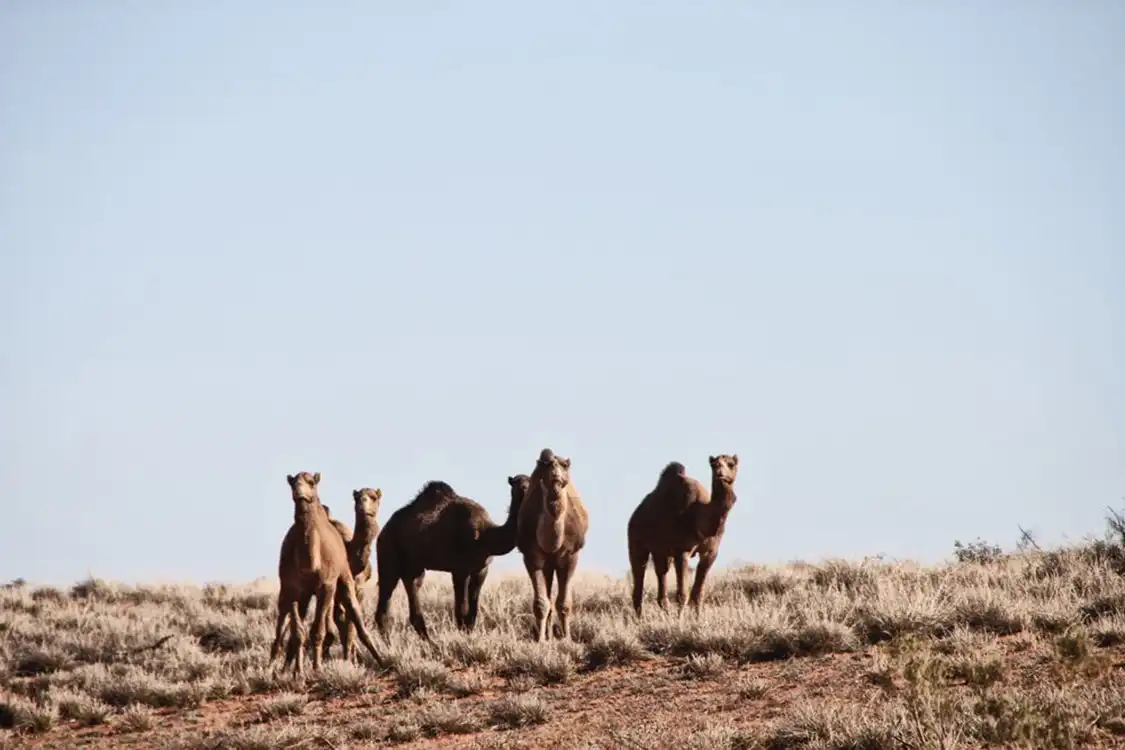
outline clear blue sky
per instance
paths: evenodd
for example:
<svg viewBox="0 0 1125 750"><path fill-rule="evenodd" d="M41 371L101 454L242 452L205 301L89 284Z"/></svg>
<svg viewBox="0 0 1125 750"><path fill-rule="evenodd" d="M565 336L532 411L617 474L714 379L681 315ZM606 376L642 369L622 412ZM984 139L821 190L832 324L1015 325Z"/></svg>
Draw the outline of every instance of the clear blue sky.
<svg viewBox="0 0 1125 750"><path fill-rule="evenodd" d="M954 538L1013 543L1020 523L1049 543L1100 531L1104 508L1125 495L1125 2L767 2L395 3L88 3L19 1L0 7L0 466L6 486L0 537L0 577L64 583L90 574L128 580L240 580L275 575L277 549L292 516L285 473L321 470L323 500L349 519L351 488L381 486L384 520L428 479L444 479L504 520L508 475L529 470L544 445L568 457L592 518L582 569L624 572L626 519L669 459L706 478L708 453L738 452L742 473L719 564L877 554L935 560L949 555ZM515 554L495 567L522 569Z"/></svg>

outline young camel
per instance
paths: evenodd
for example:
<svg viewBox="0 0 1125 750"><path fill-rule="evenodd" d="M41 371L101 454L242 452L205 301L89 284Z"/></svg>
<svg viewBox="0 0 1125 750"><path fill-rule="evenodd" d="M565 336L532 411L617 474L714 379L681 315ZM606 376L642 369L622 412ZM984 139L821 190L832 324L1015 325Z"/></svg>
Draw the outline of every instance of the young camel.
<svg viewBox="0 0 1125 750"><path fill-rule="evenodd" d="M287 476L294 504L294 524L286 536L295 535L296 542L289 547L283 542L279 563L280 586L275 636L270 653L270 662L276 658L281 644L285 620L289 618L290 644L295 674L303 672L303 654L306 635L300 606L302 601L315 596L317 601L312 630L313 668L320 669L324 634L330 627L338 586L349 621L355 627L360 640L379 664L384 660L375 647L362 621L344 540L319 501L318 488L320 473L302 473Z"/></svg>
<svg viewBox="0 0 1125 750"><path fill-rule="evenodd" d="M671 462L662 472L655 488L641 501L628 522L628 547L633 579L633 606L638 618L642 610L644 577L649 557L653 560L657 581L657 603L662 608L666 608L666 576L670 562L674 567L677 585L676 602L682 610L685 597L685 574L689 557L698 555L699 559L690 596L691 606L698 612L706 578L717 556L727 517L737 498L733 488L738 469L738 455L721 455L709 457L712 474L712 485L710 494L699 481L687 475L684 465Z"/></svg>
<svg viewBox="0 0 1125 750"><path fill-rule="evenodd" d="M588 513L577 490L570 480L571 459L556 456L549 448L541 452L531 477L528 492L519 514L517 540L533 589L533 611L536 619L537 641L544 641L548 636L552 610L550 600L553 578L558 577L558 593L554 609L558 617L558 636L565 639L570 637L570 584L588 528Z"/></svg>
<svg viewBox="0 0 1125 750"><path fill-rule="evenodd" d="M364 585L372 577L372 567L370 561L371 549L380 530L377 519L382 493L381 489L363 488L352 491L355 504L355 532L345 524L332 517L328 505L322 505L331 522L344 540L348 555L349 566L355 582L357 600L362 607L365 597ZM337 597L333 617L334 627L325 634L323 657L328 658L331 647L338 637L346 660L351 660L355 653L354 635L355 630L348 620L342 597L342 587L337 584ZM303 623L312 597L309 593L299 601L299 611ZM297 537L292 527L283 542L283 556L287 547L291 549ZM291 640L287 649L286 666L290 664L294 657L296 642Z"/></svg>
<svg viewBox="0 0 1125 750"><path fill-rule="evenodd" d="M376 543L379 597L375 615L376 626L385 633L387 611L396 586L401 580L406 590L411 624L422 638L429 639L428 630L418 602L418 592L427 570L451 572L454 589L454 616L457 627L467 631L474 630L479 610L479 596L493 556L508 554L514 548L517 518L527 487L528 477L520 475L508 478L510 497L508 517L503 525L494 524L486 510L473 500L460 496L446 482L432 481L426 484L412 502L396 511L388 520Z"/></svg>

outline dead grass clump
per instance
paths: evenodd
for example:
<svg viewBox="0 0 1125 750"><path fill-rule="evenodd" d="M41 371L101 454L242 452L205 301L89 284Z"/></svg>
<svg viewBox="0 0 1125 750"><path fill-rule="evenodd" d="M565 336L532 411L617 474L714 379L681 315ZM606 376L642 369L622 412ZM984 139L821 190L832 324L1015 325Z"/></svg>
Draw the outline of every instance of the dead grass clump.
<svg viewBox="0 0 1125 750"><path fill-rule="evenodd" d="M152 710L144 706L138 705L132 705L122 711L116 724L122 732L137 733L148 731L154 727L155 721Z"/></svg>
<svg viewBox="0 0 1125 750"><path fill-rule="evenodd" d="M37 702L17 696L12 696L0 701L0 728L6 728L36 733L47 732L57 724L59 716L58 708L53 704L48 702Z"/></svg>
<svg viewBox="0 0 1125 750"><path fill-rule="evenodd" d="M338 660L325 661L319 671L312 676L312 689L319 696L325 698L342 697L362 694L368 689L371 674L366 668L353 662Z"/></svg>
<svg viewBox="0 0 1125 750"><path fill-rule="evenodd" d="M450 681L450 673L448 667L441 663L417 656L409 656L398 659L394 667L396 680L400 695L404 697L411 696L422 690L440 691L446 689Z"/></svg>
<svg viewBox="0 0 1125 750"><path fill-rule="evenodd" d="M63 688L49 688L48 693L48 699L58 707L60 717L65 720L73 720L84 726L93 726L106 723L112 712L112 708L107 704L88 694Z"/></svg>
<svg viewBox="0 0 1125 750"><path fill-rule="evenodd" d="M492 725L507 728L518 728L544 724L548 719L548 708L546 704L539 696L531 694L504 696L492 702L488 709L489 720Z"/></svg>
<svg viewBox="0 0 1125 750"><path fill-rule="evenodd" d="M518 648L501 663L495 671L498 676L510 679L521 675L533 678L539 685L549 685L564 684L570 680L574 671L574 658L557 644L520 644L523 648Z"/></svg>
<svg viewBox="0 0 1125 750"><path fill-rule="evenodd" d="M608 632L603 632L596 634L586 647L585 664L588 669L595 669L613 666L619 666L650 658L634 630L616 630Z"/></svg>
<svg viewBox="0 0 1125 750"><path fill-rule="evenodd" d="M478 731L482 728L481 722L474 716L462 707L452 703L440 703L426 709L417 716L417 723L423 734L433 737L442 734L466 734Z"/></svg>
<svg viewBox="0 0 1125 750"><path fill-rule="evenodd" d="M295 716L304 713L308 703L308 697L295 693L282 693L268 700L260 706L258 713L262 721L268 721Z"/></svg>
<svg viewBox="0 0 1125 750"><path fill-rule="evenodd" d="M725 672L727 666L725 661L721 655L714 653L703 655L693 655L688 657L681 666L681 674L687 679L714 679Z"/></svg>

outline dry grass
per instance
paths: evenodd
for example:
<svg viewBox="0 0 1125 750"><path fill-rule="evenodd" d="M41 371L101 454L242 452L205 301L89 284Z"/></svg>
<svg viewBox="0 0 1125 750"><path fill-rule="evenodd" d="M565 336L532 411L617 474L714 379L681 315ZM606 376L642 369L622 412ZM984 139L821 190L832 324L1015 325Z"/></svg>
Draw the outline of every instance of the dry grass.
<svg viewBox="0 0 1125 750"><path fill-rule="evenodd" d="M989 546L958 548L960 559L935 568L872 559L770 567L750 566L714 574L702 615L659 610L650 598L642 620L631 616L628 581L585 574L574 587L573 642L533 644L528 584L523 576L494 577L484 589L477 632L465 635L453 627L448 585L426 584L422 600L435 640L423 643L409 627L401 595L392 605L392 627L381 647L390 657L385 672L363 657L357 665L330 659L320 673L301 678L280 674L267 663L276 590L272 582L247 586L125 586L91 579L64 591L15 583L0 588L0 726L28 736L61 731L59 726L108 727L117 732L145 732L160 724L153 711L205 709L212 702L260 694L255 724L200 733L179 746L280 747L315 720L309 701L367 701L362 705L395 705L338 733L343 742L402 742L428 736L481 733L486 727L527 730L552 723L552 693L596 674L641 668L654 660L670 661L683 690L721 689L747 707L774 699L771 685L748 670L763 662L862 652L867 663L864 700L801 701L750 731L741 724L669 722L620 730L619 745L655 747L682 740L682 746L787 748L1036 746L1061 750L1125 736L1125 689L1107 650L1125 645L1125 544L1111 536L1065 549L997 554ZM1035 653L1042 678L1028 682L1009 666L1012 654Z"/></svg>

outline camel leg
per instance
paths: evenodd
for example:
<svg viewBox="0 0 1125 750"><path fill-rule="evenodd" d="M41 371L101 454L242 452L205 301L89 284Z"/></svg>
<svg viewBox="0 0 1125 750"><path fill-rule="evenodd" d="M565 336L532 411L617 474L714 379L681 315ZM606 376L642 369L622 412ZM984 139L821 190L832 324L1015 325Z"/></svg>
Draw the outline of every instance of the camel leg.
<svg viewBox="0 0 1125 750"><path fill-rule="evenodd" d="M298 676L303 672L304 662L304 652L307 634L299 602L295 600L291 602L290 619L290 648L293 659L293 673ZM287 665L289 660L287 656Z"/></svg>
<svg viewBox="0 0 1125 750"><path fill-rule="evenodd" d="M410 621L417 633L425 640L430 640L425 620L420 607L418 593L424 578L424 572L412 578L404 578L404 584L406 588Z"/></svg>
<svg viewBox="0 0 1125 750"><path fill-rule="evenodd" d="M525 565L531 581L533 592L533 610L536 621L536 640L540 642L546 640L546 634L547 614L549 607L546 579L543 569L532 562L525 559Z"/></svg>
<svg viewBox="0 0 1125 750"><path fill-rule="evenodd" d="M286 619L290 614L293 598L292 593L283 586L278 595L277 608L277 615L275 629L275 637L271 646L269 662L273 662L279 652L283 636Z"/></svg>
<svg viewBox="0 0 1125 750"><path fill-rule="evenodd" d="M547 603L548 607L546 617L545 632L555 638L557 624L555 621L555 610L553 602L552 592L556 575L556 566L554 562L549 560L545 565L544 570Z"/></svg>
<svg viewBox="0 0 1125 750"><path fill-rule="evenodd" d="M340 632L341 642L344 653L344 659L348 661L354 660L356 653L355 638L357 631L357 627L348 615L346 604L340 596L344 593L338 590L337 597L337 610L342 621L342 628ZM354 586L357 605L362 618L364 596L360 587Z"/></svg>
<svg viewBox="0 0 1125 750"><path fill-rule="evenodd" d="M570 585L577 563L577 555L571 555L557 565L556 570L558 577L558 591L555 610L557 611L559 628L559 637L563 639L570 639L570 623L571 595Z"/></svg>
<svg viewBox="0 0 1125 750"><path fill-rule="evenodd" d="M312 635L313 663L313 671L319 671L322 664L322 647L326 632L331 622L331 617L335 602L336 580L322 582L317 595L317 605L314 615Z"/></svg>
<svg viewBox="0 0 1125 750"><path fill-rule="evenodd" d="M301 594L298 600L296 609L297 615L300 619L300 624L303 631L307 615L310 602L312 598L312 593ZM290 637L288 645L284 667L289 668L294 662L299 645L296 640Z"/></svg>
<svg viewBox="0 0 1125 750"><path fill-rule="evenodd" d="M462 573L453 573L452 576L454 591L454 616L456 627L460 630L464 630L468 614L468 593L469 577Z"/></svg>
<svg viewBox="0 0 1125 750"><path fill-rule="evenodd" d="M348 617L350 626L354 627L355 633L359 640L369 652L374 660L381 666L385 664L384 659L376 648L362 619L362 612L354 583L348 582L341 593L342 601Z"/></svg>
<svg viewBox="0 0 1125 750"><path fill-rule="evenodd" d="M688 558L687 553L679 552L673 558L673 562L676 579L676 592L675 599L679 610L682 611L686 600L685 587L685 580Z"/></svg>
<svg viewBox="0 0 1125 750"><path fill-rule="evenodd" d="M468 613L466 621L466 629L471 632L474 628L478 617L480 592L488 574L488 566L470 576L468 588Z"/></svg>
<svg viewBox="0 0 1125 750"><path fill-rule="evenodd" d="M690 596L690 603L694 610L698 613L700 607L705 580L709 571L714 563L717 556L716 552L709 551L700 553Z"/></svg>
<svg viewBox="0 0 1125 750"><path fill-rule="evenodd" d="M636 616L640 617L642 612L644 591L644 579L647 566L650 555L647 549L643 547L638 543L629 543L629 555L633 581L633 606Z"/></svg>
<svg viewBox="0 0 1125 750"><path fill-rule="evenodd" d="M657 590L657 604L662 610L666 610L667 606L667 595L666 578L671 560L666 555L654 553L652 557L656 576Z"/></svg>

